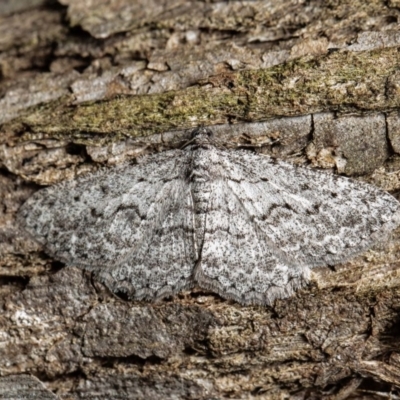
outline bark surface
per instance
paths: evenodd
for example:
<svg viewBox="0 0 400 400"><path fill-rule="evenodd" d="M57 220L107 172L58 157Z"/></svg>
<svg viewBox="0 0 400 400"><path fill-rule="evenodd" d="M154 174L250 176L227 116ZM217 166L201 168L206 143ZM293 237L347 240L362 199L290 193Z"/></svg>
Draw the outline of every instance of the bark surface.
<svg viewBox="0 0 400 400"><path fill-rule="evenodd" d="M372 249L343 265L314 270L310 285L289 299L276 301L272 307L243 306L196 288L155 304L117 298L87 273L49 258L38 244L26 239L15 224L15 215L21 204L39 188L107 166L185 144L190 128L210 124L222 140L297 163L327 169L371 183L397 195L400 189L400 28L400 1L258 1L240 2L91 0L21 0L0 2L0 399L201 399L222 398L245 399L362 399L400 396L400 228Z"/></svg>

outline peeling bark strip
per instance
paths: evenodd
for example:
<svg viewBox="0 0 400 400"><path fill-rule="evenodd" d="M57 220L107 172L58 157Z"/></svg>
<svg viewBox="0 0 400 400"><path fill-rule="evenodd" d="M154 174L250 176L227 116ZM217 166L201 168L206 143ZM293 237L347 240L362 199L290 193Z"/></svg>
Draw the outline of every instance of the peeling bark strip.
<svg viewBox="0 0 400 400"><path fill-rule="evenodd" d="M16 400L20 399L39 400L56 400L57 396L45 387L46 386L36 378L28 375L23 374L21 375L12 375L4 377L0 377L0 400Z"/></svg>
<svg viewBox="0 0 400 400"><path fill-rule="evenodd" d="M339 173L349 176L357 176L371 173L384 165L390 157L392 151L400 155L400 116L396 111L388 113L376 113L354 116L345 116L332 113L322 113L293 117L271 119L267 121L232 125L227 124L210 127L220 143L229 147L253 148L258 152L282 159L288 159L295 163L304 163L307 159L314 167L335 169ZM53 184L95 170L93 162L111 165L117 164L168 149L179 149L190 140L190 129L166 132L146 137L131 138L105 145L86 145L66 140L44 139L39 134L30 142L21 142L19 135L9 135L7 142L0 145L0 161L9 171L26 179L44 185ZM384 185L385 190L395 189Z"/></svg>
<svg viewBox="0 0 400 400"><path fill-rule="evenodd" d="M231 398L240 399L323 398L338 399L374 396L400 397L399 303L399 231L388 240L347 264L312 271L311 285L271 308L245 307L223 300L211 292L193 289L156 304L124 301L115 297L89 275L46 257L39 245L25 239L17 229L14 218L21 204L41 186L53 184L98 169L100 163L115 164L186 144L188 129L200 124L211 125L223 141L301 164L308 163L360 178L395 194L400 190L399 89L400 4L398 0L284 1L227 1L29 0L2 0L0 8L0 134L0 399L192 399Z"/></svg>
<svg viewBox="0 0 400 400"><path fill-rule="evenodd" d="M64 96L55 101L25 111L26 115L5 126L7 130L21 130L21 124L30 132L45 134L46 138L65 138L90 141L90 135L108 136L109 140L130 136L143 136L191 126L222 124L230 122L256 121L278 116L288 116L332 110L347 113L359 111L378 111L400 107L400 99L397 83L397 76L400 65L400 55L395 47L368 52L350 53L335 52L315 60L300 59L265 70L245 71L230 73L202 80L200 85L180 90L148 95L119 95L113 99L92 103L73 104L75 98L71 95Z"/></svg>

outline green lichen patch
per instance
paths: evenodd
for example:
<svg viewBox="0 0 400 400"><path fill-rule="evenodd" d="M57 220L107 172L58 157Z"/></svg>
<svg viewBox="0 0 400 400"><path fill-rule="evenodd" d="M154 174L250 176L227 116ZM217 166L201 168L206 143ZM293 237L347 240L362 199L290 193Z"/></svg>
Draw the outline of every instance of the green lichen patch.
<svg viewBox="0 0 400 400"><path fill-rule="evenodd" d="M31 109L31 113L14 121L8 127L23 127L33 133L43 133L47 136L70 139L87 143L92 143L101 140L111 141L131 136L144 136L169 130L231 122L258 121L280 116L291 116L326 111L337 111L343 113L357 113L388 110L400 106L400 99L395 77L400 64L399 53L395 47L367 52L335 52L317 59L303 58L265 70L244 71L213 77L185 90L138 96L119 96L105 101L75 105L70 105L71 99L66 98Z"/></svg>

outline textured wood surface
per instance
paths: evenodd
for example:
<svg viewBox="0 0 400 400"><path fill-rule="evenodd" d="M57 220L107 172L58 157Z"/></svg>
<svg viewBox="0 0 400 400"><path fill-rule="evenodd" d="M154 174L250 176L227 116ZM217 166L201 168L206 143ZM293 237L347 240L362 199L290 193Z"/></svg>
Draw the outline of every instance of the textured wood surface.
<svg viewBox="0 0 400 400"><path fill-rule="evenodd" d="M48 258L37 244L24 238L15 223L15 214L22 203L38 188L108 165L181 145L187 140L187 129L195 126L220 124L214 129L227 142L299 163L332 170L376 185L397 195L400 185L399 7L399 1L297 1L203 2L177 0L172 2L108 0L19 1L0 2L0 253L0 399L169 399L283 399L364 399L400 396L399 320L400 316L400 229L366 253L343 265L314 271L310 285L291 298L277 301L273 307L244 307L197 288L158 303L132 302L114 296L88 274Z"/></svg>

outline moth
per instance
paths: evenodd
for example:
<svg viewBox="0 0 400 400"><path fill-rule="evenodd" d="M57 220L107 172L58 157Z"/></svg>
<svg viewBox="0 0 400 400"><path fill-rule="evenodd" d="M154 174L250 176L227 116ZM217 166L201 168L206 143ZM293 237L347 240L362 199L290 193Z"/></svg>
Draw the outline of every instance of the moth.
<svg viewBox="0 0 400 400"><path fill-rule="evenodd" d="M95 276L114 292L124 292L132 299L156 300L196 285L219 293L222 297L235 300L243 304L271 304L275 299L289 296L308 281L311 268L341 263L362 252L400 224L400 203L391 195L370 185L325 172L298 166L244 150L220 148L210 129L200 128L194 131L192 139L184 148L171 150L149 156L141 164L125 164L93 173L40 190L27 200L18 213L18 223L42 245L47 253L59 261L94 272Z"/></svg>

